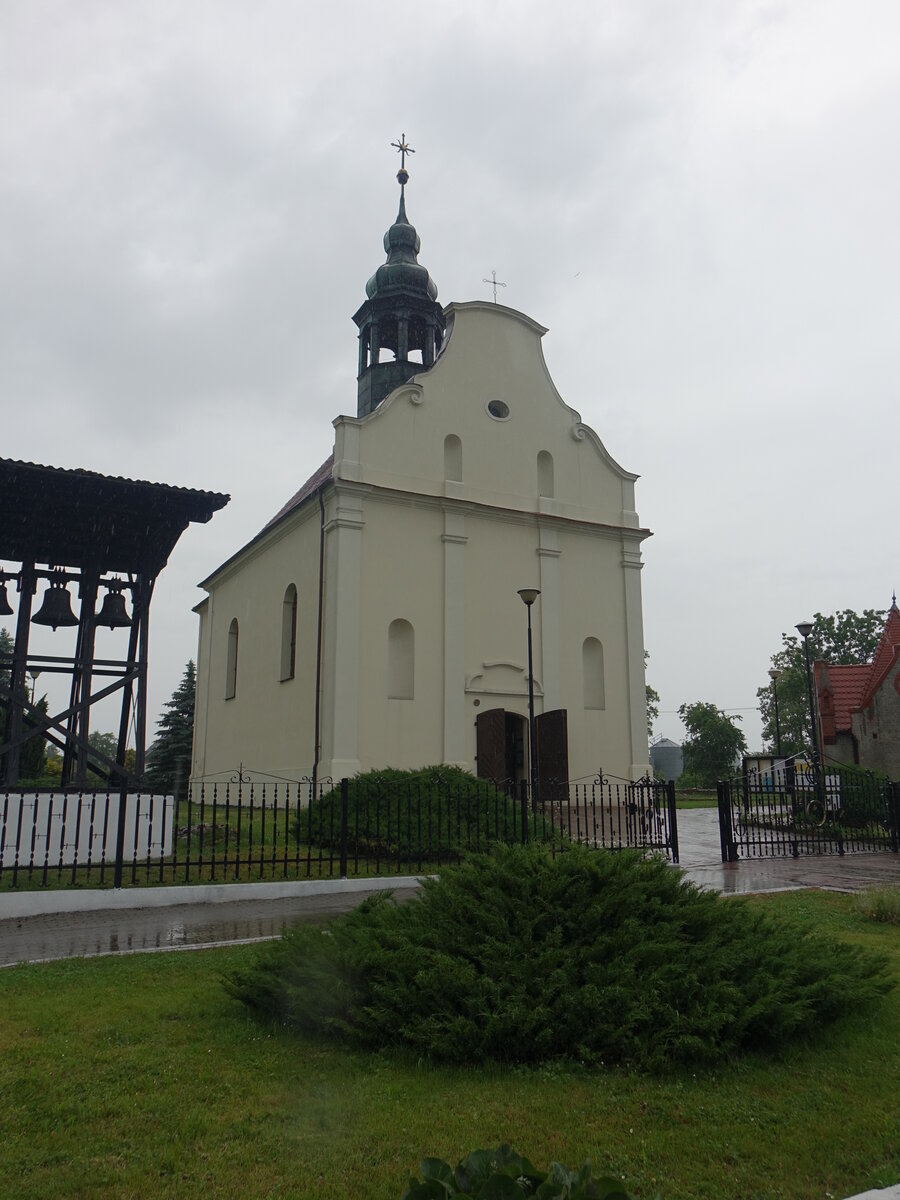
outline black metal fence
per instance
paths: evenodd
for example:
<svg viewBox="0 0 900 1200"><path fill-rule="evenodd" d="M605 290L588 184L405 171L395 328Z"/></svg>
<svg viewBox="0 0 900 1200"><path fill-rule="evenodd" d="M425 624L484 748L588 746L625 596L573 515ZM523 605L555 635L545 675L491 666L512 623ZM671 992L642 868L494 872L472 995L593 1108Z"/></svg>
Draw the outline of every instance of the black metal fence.
<svg viewBox="0 0 900 1200"><path fill-rule="evenodd" d="M525 784L505 788L483 780L462 785L440 779L412 786L385 773L385 778L285 783L234 782L192 786L186 798L98 792L9 792L0 796L0 887L133 886L289 880L424 873L501 843L539 840L559 850L574 841L595 847L652 849L678 862L674 786L649 780L633 783L600 777L587 784L556 784L546 801L530 797Z"/></svg>
<svg viewBox="0 0 900 1200"><path fill-rule="evenodd" d="M788 761L763 770L747 772L741 779L720 782L717 794L722 861L736 861L741 857L817 855L900 850L900 785L857 769L836 766L819 772L801 762Z"/></svg>

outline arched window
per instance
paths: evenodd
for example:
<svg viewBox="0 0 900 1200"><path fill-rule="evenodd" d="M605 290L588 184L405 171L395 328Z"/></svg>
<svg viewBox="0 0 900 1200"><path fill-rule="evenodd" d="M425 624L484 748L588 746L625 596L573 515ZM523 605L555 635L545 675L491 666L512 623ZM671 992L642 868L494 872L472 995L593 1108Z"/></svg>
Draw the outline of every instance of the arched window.
<svg viewBox="0 0 900 1200"><path fill-rule="evenodd" d="M444 479L451 481L462 481L462 446L459 436L451 434L444 439Z"/></svg>
<svg viewBox="0 0 900 1200"><path fill-rule="evenodd" d="M388 698L410 700L414 698L414 628L406 619L396 619L390 623L388 631Z"/></svg>
<svg viewBox="0 0 900 1200"><path fill-rule="evenodd" d="M594 637L589 637L582 643L584 704L585 709L604 710L605 706L604 660L602 643Z"/></svg>
<svg viewBox="0 0 900 1200"><path fill-rule="evenodd" d="M287 588L284 595L282 610L281 655L281 669L280 680L285 681L294 678L296 661L297 605L297 590L295 584L290 584Z"/></svg>
<svg viewBox="0 0 900 1200"><path fill-rule="evenodd" d="M236 690L238 655L238 622L235 617L231 622L228 634L225 691L225 700L235 698Z"/></svg>
<svg viewBox="0 0 900 1200"><path fill-rule="evenodd" d="M554 485L554 465L552 455L546 451L539 451L537 458L538 495L550 498L555 496Z"/></svg>

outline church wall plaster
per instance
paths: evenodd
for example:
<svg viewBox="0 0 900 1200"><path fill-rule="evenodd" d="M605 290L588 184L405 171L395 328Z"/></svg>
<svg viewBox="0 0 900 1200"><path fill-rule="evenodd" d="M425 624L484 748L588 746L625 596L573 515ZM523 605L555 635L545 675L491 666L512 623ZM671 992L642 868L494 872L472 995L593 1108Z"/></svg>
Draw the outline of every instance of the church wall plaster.
<svg viewBox="0 0 900 1200"><path fill-rule="evenodd" d="M527 716L526 617L517 588L541 588L533 610L536 711L568 710L570 777L588 779L600 770L633 778L648 770L640 577L640 544L648 535L635 512L634 479L610 456L598 435L562 400L547 370L540 339L547 330L525 315L499 305L476 302L448 307L447 333L434 367L407 380L368 415L336 418L333 481L326 485L324 611L321 693L321 776L338 776L377 766L413 767L442 760L475 767L475 717L483 703ZM296 776L309 773L313 758L319 532L319 500L314 493L295 511L240 552L205 583L211 595L201 610L199 661L203 676L198 703L195 775L234 771L238 759L251 769ZM393 621L409 622L415 636L412 698L388 695L388 629ZM293 581L301 595L295 679L279 684L281 613L285 587ZM585 708L582 648L587 637L601 642L606 706ZM240 620L238 684L234 700L224 700L224 647L229 621Z"/></svg>

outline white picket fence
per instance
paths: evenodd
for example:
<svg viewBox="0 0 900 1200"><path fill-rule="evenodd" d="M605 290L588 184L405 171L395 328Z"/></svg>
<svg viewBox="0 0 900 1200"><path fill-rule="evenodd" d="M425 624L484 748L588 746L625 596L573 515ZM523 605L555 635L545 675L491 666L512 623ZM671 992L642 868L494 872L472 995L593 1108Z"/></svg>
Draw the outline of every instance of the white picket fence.
<svg viewBox="0 0 900 1200"><path fill-rule="evenodd" d="M49 867L109 863L115 860L119 821L120 797L118 793L96 792L72 793L34 791L0 794L0 867ZM174 796L129 793L126 797L123 853L127 861L156 861L172 853Z"/></svg>

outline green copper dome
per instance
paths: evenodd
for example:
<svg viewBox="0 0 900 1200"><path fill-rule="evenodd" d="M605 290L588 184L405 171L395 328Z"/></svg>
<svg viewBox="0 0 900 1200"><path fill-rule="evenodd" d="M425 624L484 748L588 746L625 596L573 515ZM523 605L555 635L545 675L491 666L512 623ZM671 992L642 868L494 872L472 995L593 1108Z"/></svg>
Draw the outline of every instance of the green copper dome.
<svg viewBox="0 0 900 1200"><path fill-rule="evenodd" d="M388 257L386 263L378 268L365 286L368 299L405 292L434 301L437 297L438 290L427 269L416 260L421 244L415 227L409 223L405 209L405 198L402 191L397 219L385 234L383 244Z"/></svg>

